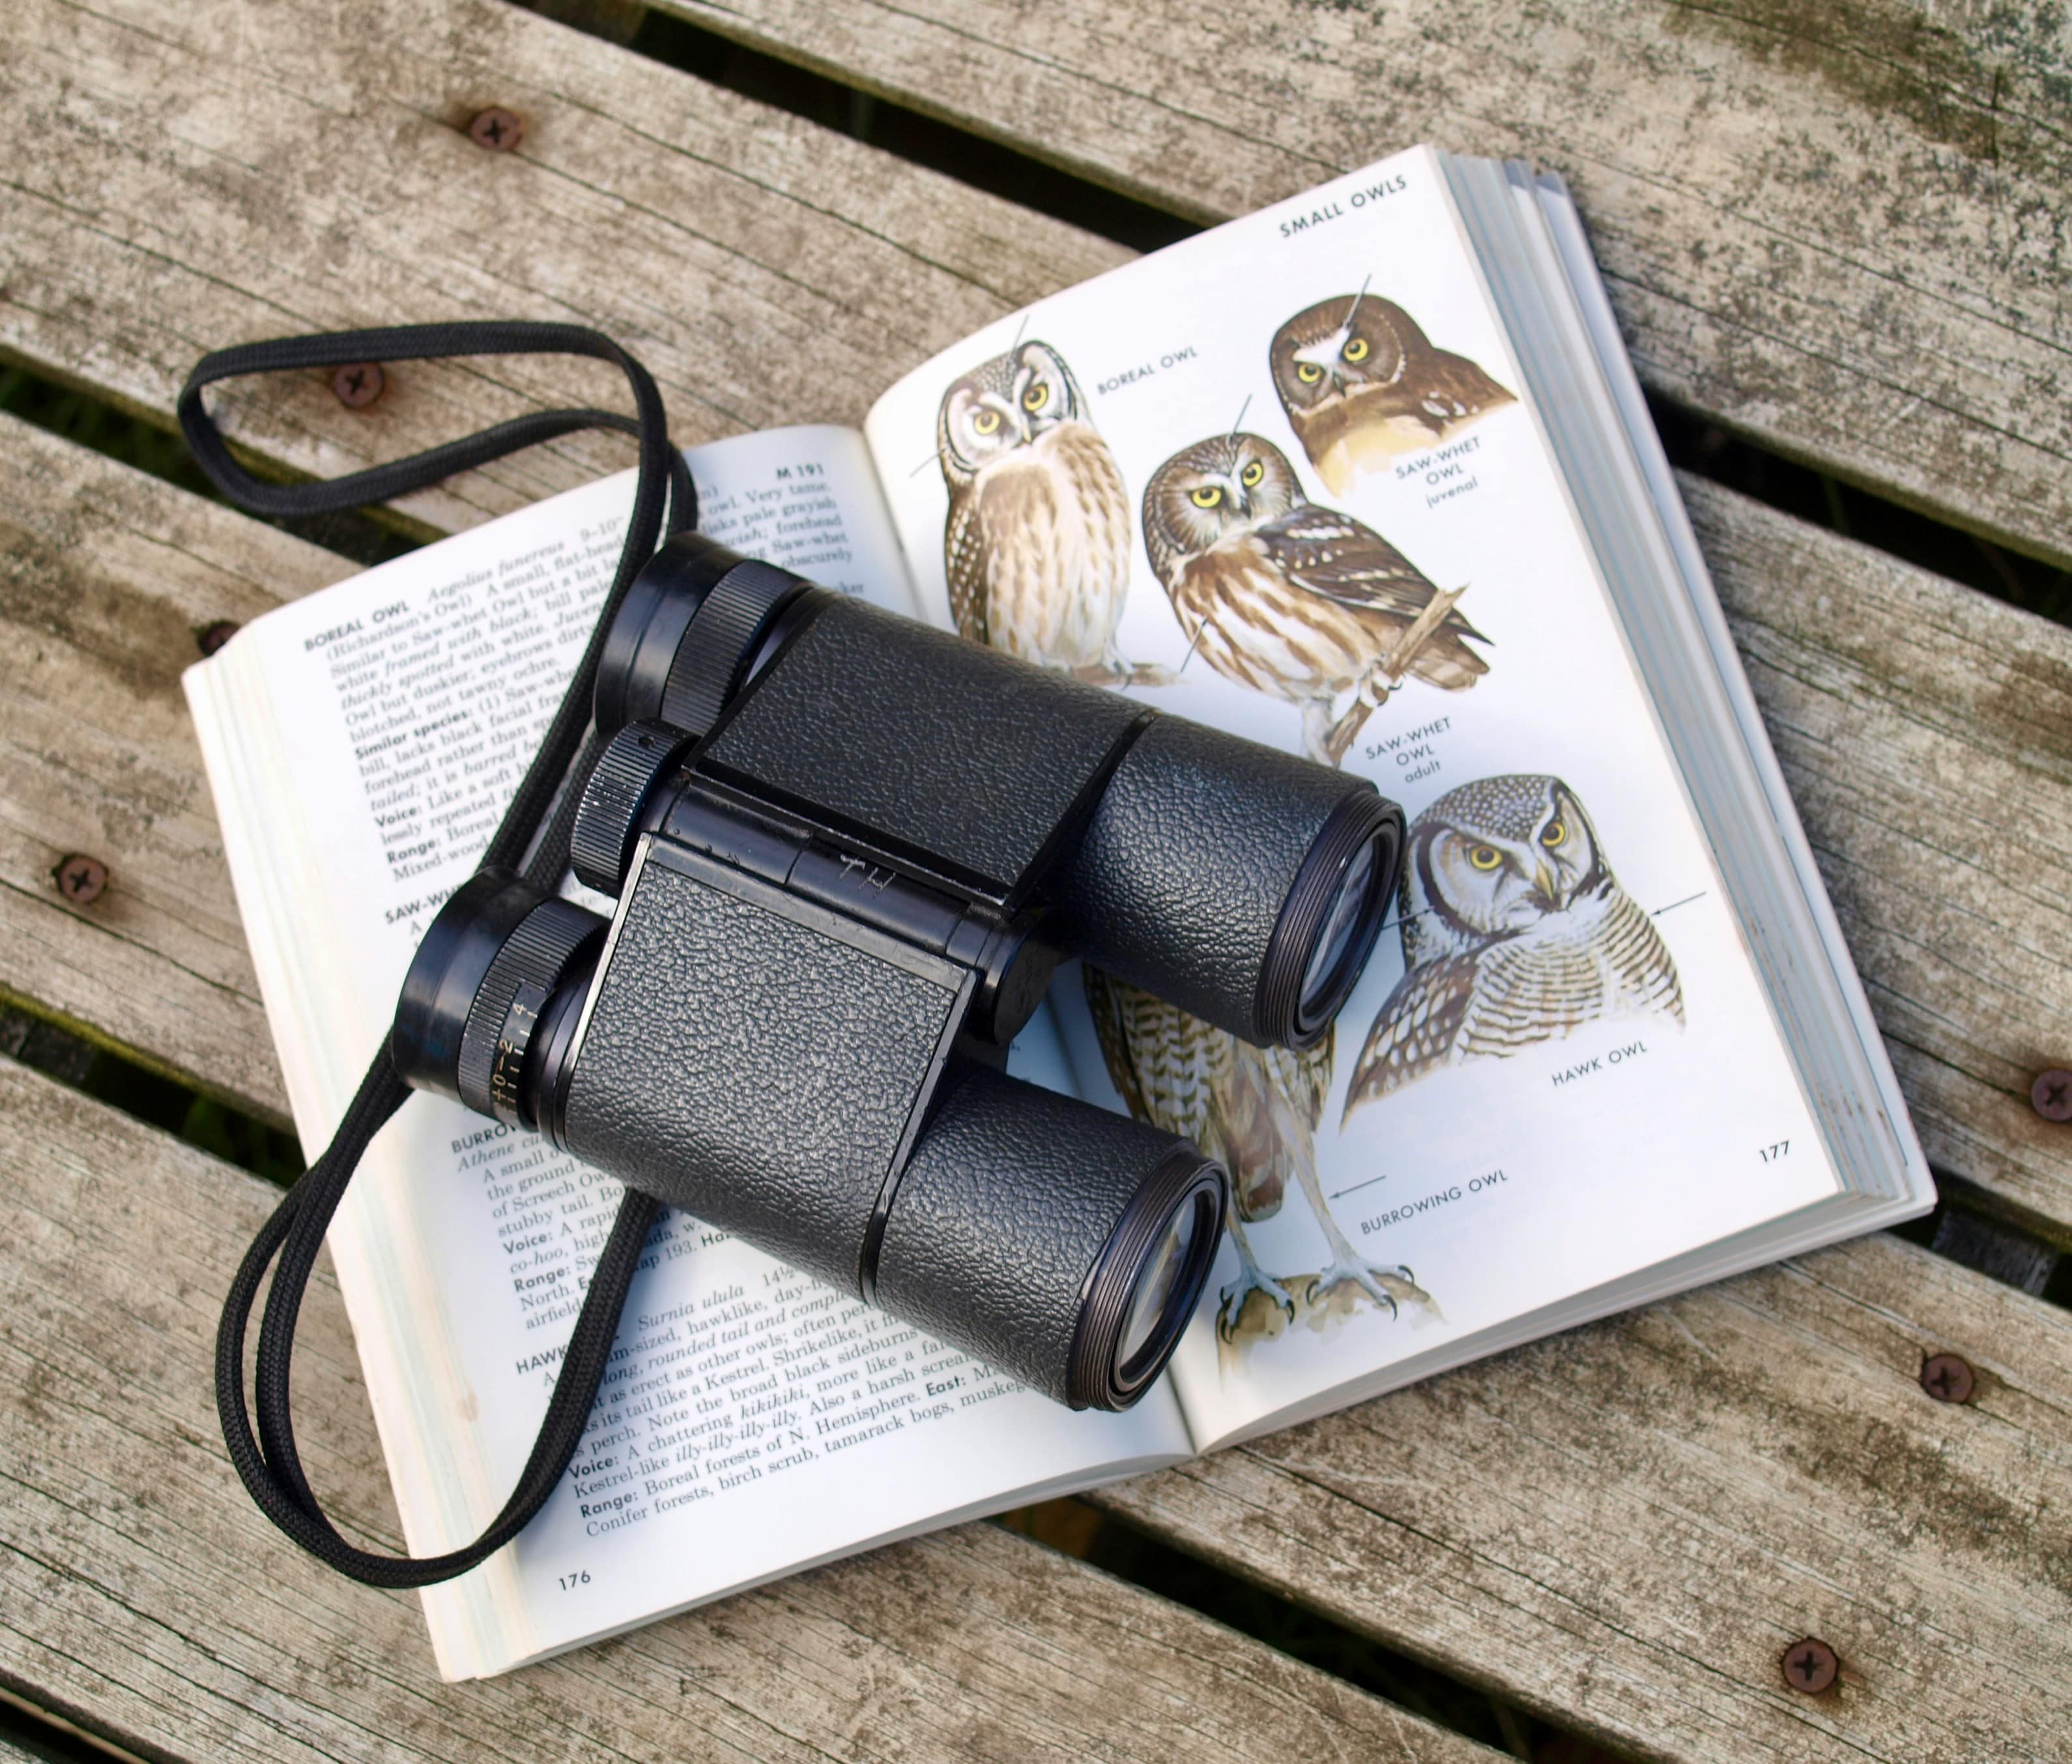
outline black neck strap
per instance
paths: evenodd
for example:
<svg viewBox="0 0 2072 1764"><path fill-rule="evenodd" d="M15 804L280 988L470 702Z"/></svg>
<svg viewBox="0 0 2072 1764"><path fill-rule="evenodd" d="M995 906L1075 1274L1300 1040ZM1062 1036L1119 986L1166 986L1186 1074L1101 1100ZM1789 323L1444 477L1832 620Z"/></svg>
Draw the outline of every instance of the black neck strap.
<svg viewBox="0 0 2072 1764"><path fill-rule="evenodd" d="M639 439L639 480L623 549L604 608L557 711L481 861L483 867L519 868L538 886L555 888L566 869L573 809L598 747L589 725L602 636L627 589L663 537L696 524L695 491L681 454L668 444L662 398L647 370L606 336L582 326L512 322L454 323L340 332L273 340L212 353L196 365L178 402L181 430L204 472L230 501L258 515L295 516L335 512L407 494L526 446L592 427L629 433ZM646 1236L660 1211L659 1202L628 1190L577 1319L536 1444L504 1510L472 1544L435 1557L395 1557L349 1543L319 1507L299 1461L289 1409L292 1346L303 1294L327 1229L368 1144L411 1093L395 1070L385 1037L330 1145L290 1191L247 1251L227 1298L216 1345L216 1380L220 1418L232 1463L257 1505L296 1544L352 1578L375 1586L413 1588L448 1579L471 1568L519 1534L558 1485L586 1425ZM538 411L408 457L326 482L282 486L256 478L236 462L203 401L204 388L232 376L450 357L545 353L583 355L617 365L632 388L635 417L587 408ZM243 1363L250 1315L269 1263L280 1257L261 1319L254 1380L257 1435L247 1409Z"/></svg>

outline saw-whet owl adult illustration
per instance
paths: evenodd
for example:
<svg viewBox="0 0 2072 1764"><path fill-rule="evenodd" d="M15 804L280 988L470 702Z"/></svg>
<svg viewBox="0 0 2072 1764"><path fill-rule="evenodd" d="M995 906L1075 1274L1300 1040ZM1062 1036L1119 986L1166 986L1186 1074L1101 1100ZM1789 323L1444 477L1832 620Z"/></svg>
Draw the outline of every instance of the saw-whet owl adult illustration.
<svg viewBox="0 0 2072 1764"><path fill-rule="evenodd" d="M1382 1005L1360 1052L1345 1105L1344 1117L1442 1067L1508 1056L1607 1018L1664 1017L1684 1024L1684 1003L1676 964L1651 917L1618 883L1580 797L1559 777L1513 773L1476 779L1442 794L1410 823L1399 889L1399 919L1407 971Z"/></svg>
<svg viewBox="0 0 2072 1764"><path fill-rule="evenodd" d="M1434 347L1408 311L1393 302L1366 292L1319 302L1287 320L1276 334L1268 352L1272 376L1288 419L1306 455L1334 495L1347 496L1363 473L1384 470L1394 457L1445 441L1493 410L1516 401L1515 396L1469 358Z"/></svg>
<svg viewBox="0 0 2072 1764"><path fill-rule="evenodd" d="M1087 418L1084 398L1066 361L1050 344L1033 338L983 363L950 384L938 408L937 454L949 496L944 555L951 608L958 631L968 638L1097 683L1155 683L1168 677L1158 668L1134 668L1118 654L1115 634L1125 605L1132 550L1128 491L1112 453Z"/></svg>
<svg viewBox="0 0 2072 1764"><path fill-rule="evenodd" d="M1455 608L1462 590L1443 593L1385 538L1350 516L1308 501L1290 462L1271 441L1240 431L1197 442L1167 458L1147 484L1141 506L1145 548L1184 634L1207 664L1231 681L1287 701L1301 710L1305 750L1320 762L1338 765L1368 717L1407 677L1451 691L1470 687L1490 667L1469 643L1488 642ZM1349 691L1353 696L1342 712L1337 701Z"/></svg>
<svg viewBox="0 0 2072 1764"><path fill-rule="evenodd" d="M1082 968L1084 991L1109 1075L1133 1115L1164 1130L1187 1137L1225 1165L1232 1179L1233 1204L1227 1226L1241 1264L1238 1278L1220 1290L1217 1332L1227 1343L1244 1321L1251 1297L1261 1294L1285 1323L1293 1322L1298 1296L1306 1310L1320 1314L1334 1290L1349 1287L1395 1315L1400 1301L1429 1306L1408 1268L1373 1266L1356 1253L1331 1215L1317 1171L1314 1138L1334 1077L1334 1031L1307 1052L1256 1046L1090 964ZM1276 1278L1262 1270L1245 1229L1280 1212L1291 1175L1303 1192L1328 1245L1330 1260L1318 1273Z"/></svg>

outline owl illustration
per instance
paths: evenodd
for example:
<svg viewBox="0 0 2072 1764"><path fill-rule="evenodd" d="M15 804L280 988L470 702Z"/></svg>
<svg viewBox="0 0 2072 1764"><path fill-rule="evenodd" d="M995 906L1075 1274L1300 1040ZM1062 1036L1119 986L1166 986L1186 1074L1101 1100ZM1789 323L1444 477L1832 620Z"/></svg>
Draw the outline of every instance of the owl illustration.
<svg viewBox="0 0 2072 1764"><path fill-rule="evenodd" d="M1330 1247L1330 1265L1301 1282L1305 1302L1314 1308L1335 1289L1350 1284L1395 1315L1398 1296L1424 1300L1406 1268L1374 1268L1358 1256L1330 1215L1316 1170L1314 1138L1334 1073L1334 1035L1305 1053L1251 1044L1090 964L1083 968L1084 990L1110 1077L1134 1116L1169 1132L1190 1138L1230 1171L1234 1192L1229 1229L1240 1259L1240 1275L1220 1293L1218 1331L1229 1340L1252 1293L1260 1292L1292 1321L1295 1303L1285 1285L1261 1271L1244 1228L1279 1212L1291 1174L1301 1187Z"/></svg>
<svg viewBox="0 0 2072 1764"><path fill-rule="evenodd" d="M1344 1115L1443 1066L1510 1056L1599 1019L1662 1015L1684 1024L1684 1005L1675 963L1649 915L1618 884L1580 799L1560 777L1520 773L1475 779L1441 796L1410 823L1399 891L1399 916L1407 971L1382 1006L1359 1055Z"/></svg>
<svg viewBox="0 0 2072 1764"><path fill-rule="evenodd" d="M1306 751L1315 760L1338 765L1370 715L1407 676L1453 691L1470 687L1488 668L1468 641L1487 642L1454 608L1462 590L1443 593L1385 539L1351 517L1306 501L1290 462L1271 442L1248 433L1202 440L1165 461L1147 485L1141 507L1145 547L1183 631L1207 664L1230 679L1300 707ZM1342 713L1336 701L1350 691L1353 699Z"/></svg>
<svg viewBox="0 0 2072 1764"><path fill-rule="evenodd" d="M1128 494L1112 453L1087 418L1081 391L1064 359L1046 343L1032 339L983 363L950 385L939 408L936 447L950 499L945 528L945 564L951 608L964 636L1098 683L1150 683L1166 678L1162 670L1133 668L1118 655L1114 636L1125 603L1131 548Z"/></svg>
<svg viewBox="0 0 2072 1764"><path fill-rule="evenodd" d="M1440 442L1516 397L1467 358L1435 348L1404 308L1375 295L1363 293L1329 299L1294 315L1277 330L1269 351L1272 376L1291 425L1306 455L1334 495L1346 496L1362 473L1384 468L1391 457Z"/></svg>

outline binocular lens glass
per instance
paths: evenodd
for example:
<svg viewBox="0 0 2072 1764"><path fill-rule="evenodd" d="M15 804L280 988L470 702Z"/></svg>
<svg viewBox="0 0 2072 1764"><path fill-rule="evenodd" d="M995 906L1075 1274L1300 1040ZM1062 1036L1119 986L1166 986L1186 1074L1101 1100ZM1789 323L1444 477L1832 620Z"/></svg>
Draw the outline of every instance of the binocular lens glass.
<svg viewBox="0 0 2072 1764"><path fill-rule="evenodd" d="M1166 1347L1186 1322L1201 1283L1191 1276L1200 1249L1214 1248L1204 1241L1213 1225L1213 1201L1198 1192L1185 1196L1146 1254L1139 1268L1116 1351L1116 1379L1122 1388L1133 1389L1152 1365L1163 1364Z"/></svg>
<svg viewBox="0 0 2072 1764"><path fill-rule="evenodd" d="M1361 847L1346 868L1305 974L1297 1010L1303 1021L1330 1015L1342 1001L1334 995L1342 984L1349 958L1371 913L1379 911L1381 835L1378 835Z"/></svg>

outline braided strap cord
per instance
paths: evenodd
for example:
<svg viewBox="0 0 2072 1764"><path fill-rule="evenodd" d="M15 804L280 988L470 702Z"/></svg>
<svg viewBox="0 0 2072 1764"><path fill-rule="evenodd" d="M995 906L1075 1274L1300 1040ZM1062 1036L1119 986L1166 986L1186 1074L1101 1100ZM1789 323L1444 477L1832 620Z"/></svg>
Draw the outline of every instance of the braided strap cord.
<svg viewBox="0 0 2072 1764"><path fill-rule="evenodd" d="M695 490L680 453L669 445L662 399L648 371L610 338L581 326L512 321L382 328L275 339L212 353L196 365L178 402L181 429L203 470L231 502L260 515L298 516L335 512L407 494L523 448L591 427L632 433L639 442L639 478L624 547L600 617L556 714L481 859L483 867L519 868L538 886L554 887L567 867L574 809L598 747L590 732L590 708L604 633L631 583L663 537L696 524ZM519 1534L560 1483L591 1410L646 1237L662 1209L650 1196L627 1192L579 1313L534 1447L503 1511L473 1543L434 1557L394 1557L359 1548L342 1535L320 1507L299 1460L290 1411L293 1342L304 1293L327 1229L368 1144L409 1096L384 1039L329 1147L291 1189L250 1246L232 1284L218 1332L215 1372L219 1416L233 1467L261 1510L298 1545L352 1578L380 1587L417 1587L446 1580L472 1568ZM584 408L535 412L414 455L328 481L283 486L257 479L237 462L202 399L207 386L240 375L302 371L364 363L545 352L589 356L619 367L632 389L635 416ZM260 1326L253 1393L257 1431L247 1409L244 1361L250 1317L269 1266L278 1257Z"/></svg>

